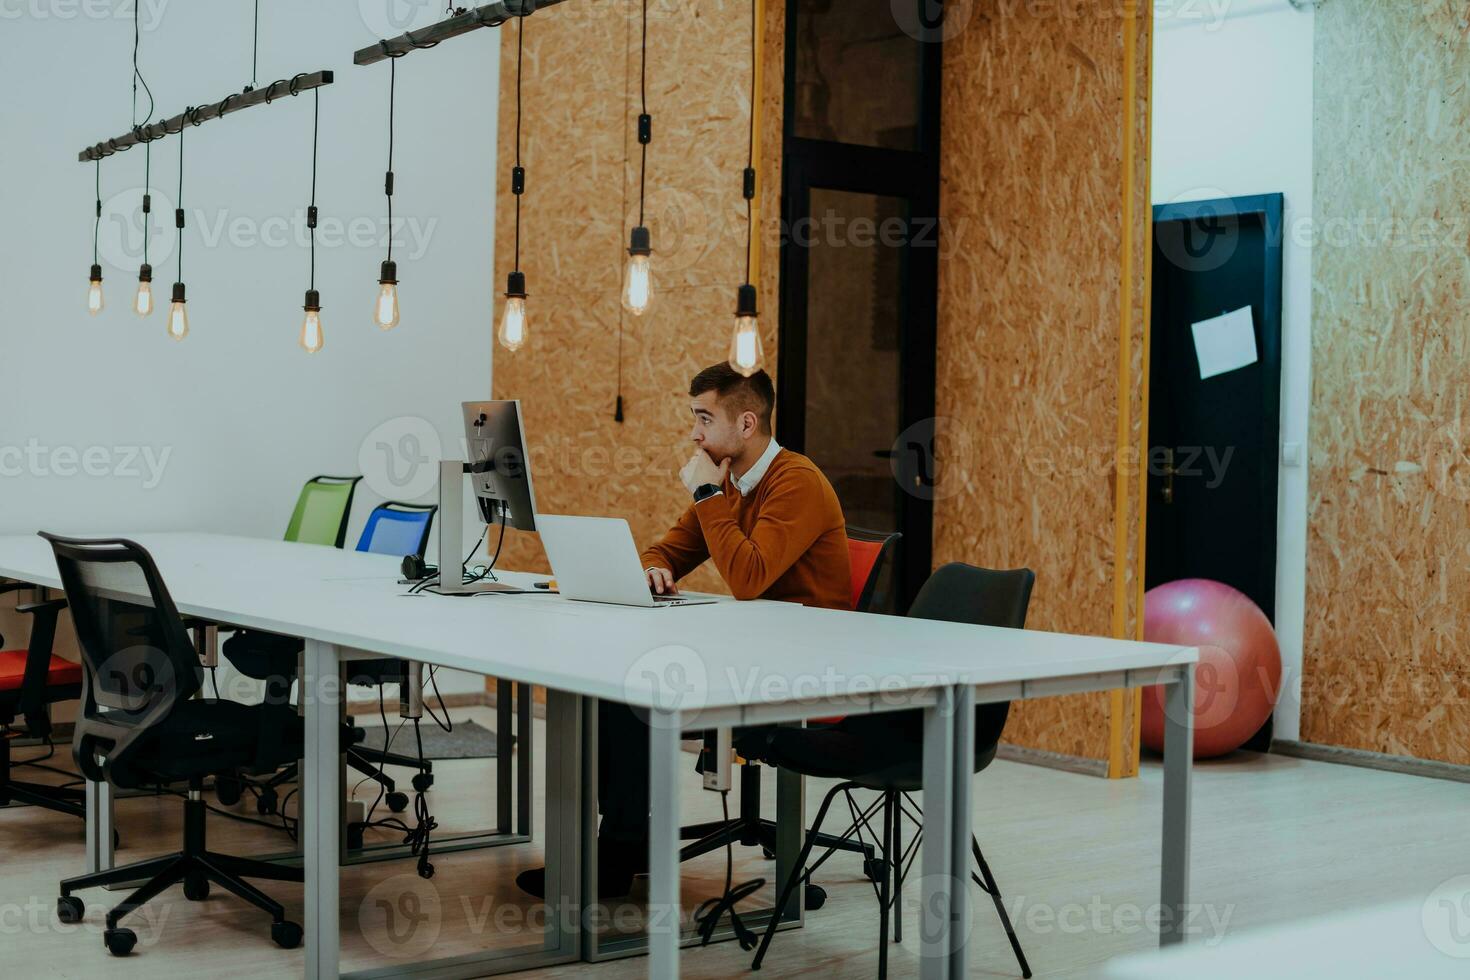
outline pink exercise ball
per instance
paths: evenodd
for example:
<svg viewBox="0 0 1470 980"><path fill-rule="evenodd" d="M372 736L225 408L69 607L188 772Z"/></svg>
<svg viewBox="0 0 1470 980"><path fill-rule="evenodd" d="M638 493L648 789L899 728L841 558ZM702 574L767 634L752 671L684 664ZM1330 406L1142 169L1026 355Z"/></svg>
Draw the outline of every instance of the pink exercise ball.
<svg viewBox="0 0 1470 980"><path fill-rule="evenodd" d="M1198 647L1200 658L1195 677L1194 758L1211 758L1226 754L1242 746L1270 718L1280 687L1282 668L1278 644L1271 622L1252 600L1227 584L1205 579L1185 579L1157 586L1145 594L1145 639L1151 642ZM1164 738L1163 687L1144 688L1140 738L1144 746L1162 751Z"/></svg>

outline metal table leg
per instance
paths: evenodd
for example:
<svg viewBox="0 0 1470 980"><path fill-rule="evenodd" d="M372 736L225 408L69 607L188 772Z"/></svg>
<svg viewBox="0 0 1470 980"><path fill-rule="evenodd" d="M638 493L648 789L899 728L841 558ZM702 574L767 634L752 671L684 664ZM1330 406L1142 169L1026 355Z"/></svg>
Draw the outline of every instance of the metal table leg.
<svg viewBox="0 0 1470 980"><path fill-rule="evenodd" d="M1190 807L1193 745L1194 664L1179 669L1178 680L1166 686L1164 710L1165 720L1161 885L1162 915L1160 945L1182 943L1185 938L1189 877Z"/></svg>
<svg viewBox="0 0 1470 980"><path fill-rule="evenodd" d="M114 791L109 783L99 783L88 780L85 784L86 873L92 873L110 869L115 866L114 847Z"/></svg>
<svg viewBox="0 0 1470 980"><path fill-rule="evenodd" d="M300 827L305 875L305 980L328 980L339 975L340 936L338 867L342 833L341 820L341 782L338 707L342 699L339 650L336 646L309 639L306 643L301 701L305 714L305 743L301 787Z"/></svg>
<svg viewBox="0 0 1470 980"><path fill-rule="evenodd" d="M956 688L940 689L938 704L924 709L923 782L924 813L926 826L922 844L921 915L919 924L920 974L922 980L949 980L952 950L950 941L953 909L957 891L963 894L963 886L955 888L954 875L957 829L954 825L958 788L955 778L956 721Z"/></svg>
<svg viewBox="0 0 1470 980"><path fill-rule="evenodd" d="M651 801L649 900L648 913L649 977L653 980L675 980L679 975L679 953L681 937L680 899L680 802L678 782L680 746L680 720L678 711L658 709L650 712L650 797Z"/></svg>

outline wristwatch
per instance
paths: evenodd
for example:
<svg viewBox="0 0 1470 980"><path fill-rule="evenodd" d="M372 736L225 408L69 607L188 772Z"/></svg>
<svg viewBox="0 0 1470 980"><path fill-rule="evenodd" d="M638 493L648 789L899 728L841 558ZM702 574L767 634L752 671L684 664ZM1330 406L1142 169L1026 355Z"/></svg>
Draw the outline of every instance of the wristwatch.
<svg viewBox="0 0 1470 980"><path fill-rule="evenodd" d="M693 495L693 499L696 504L712 496L723 493L720 486L712 483L707 483L701 485L694 490Z"/></svg>

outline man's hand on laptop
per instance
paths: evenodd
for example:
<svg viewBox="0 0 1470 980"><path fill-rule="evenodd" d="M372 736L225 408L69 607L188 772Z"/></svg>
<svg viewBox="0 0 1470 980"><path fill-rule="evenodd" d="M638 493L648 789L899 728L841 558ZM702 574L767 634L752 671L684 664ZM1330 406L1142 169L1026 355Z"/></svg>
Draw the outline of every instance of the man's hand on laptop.
<svg viewBox="0 0 1470 980"><path fill-rule="evenodd" d="M677 594L678 590L671 570L659 567L650 567L645 570L646 577L651 591L657 594Z"/></svg>

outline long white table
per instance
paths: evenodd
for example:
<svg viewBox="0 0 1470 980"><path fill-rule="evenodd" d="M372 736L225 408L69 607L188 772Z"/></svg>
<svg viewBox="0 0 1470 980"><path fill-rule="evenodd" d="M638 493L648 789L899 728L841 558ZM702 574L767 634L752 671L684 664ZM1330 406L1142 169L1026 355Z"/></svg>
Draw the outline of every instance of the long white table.
<svg viewBox="0 0 1470 980"><path fill-rule="evenodd" d="M647 713L651 730L650 977L677 977L681 942L678 865L680 732L689 728L791 722L810 717L921 708L925 713L921 975L927 980L964 977L966 936L970 778L973 747L973 705L979 700L1014 699L1155 683L1169 684L1165 781L1163 905L1182 908L1187 900L1188 804L1193 648L817 610L776 603L720 603L655 610L575 603L551 595L403 596L393 559L314 546L200 533L145 533L131 536L151 552L182 614L304 638L306 646L303 698L307 740L301 789L301 837L306 869L306 977L339 975L338 871L341 781L337 718L343 653L363 651L489 675L548 688L548 733L564 760L580 760L581 698L617 701ZM548 894L581 895L578 833L582 784L575 766L548 781L547 836ZM50 546L36 536L0 536L0 576L59 588ZM576 937L555 933L541 955L511 964L488 957L437 964L434 976L473 976L514 965L544 965L576 956Z"/></svg>

